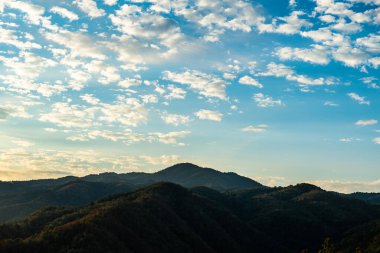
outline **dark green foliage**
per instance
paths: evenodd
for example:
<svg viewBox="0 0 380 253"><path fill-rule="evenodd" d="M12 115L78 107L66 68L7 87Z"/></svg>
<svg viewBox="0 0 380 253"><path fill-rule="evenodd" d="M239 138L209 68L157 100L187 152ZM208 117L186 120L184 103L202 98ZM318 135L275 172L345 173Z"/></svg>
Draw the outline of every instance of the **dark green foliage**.
<svg viewBox="0 0 380 253"><path fill-rule="evenodd" d="M326 238L322 245L322 248L317 252L320 253L339 253L339 251L337 251L335 246L332 241L331 238Z"/></svg>
<svg viewBox="0 0 380 253"><path fill-rule="evenodd" d="M376 253L380 252L380 219L359 226L354 228L348 231L342 236L343 238L338 245L341 253L357 252L358 253Z"/></svg>
<svg viewBox="0 0 380 253"><path fill-rule="evenodd" d="M42 229L27 238L11 236L0 241L0 252L207 252L252 252L252 249L256 249L260 252L274 252L282 247L274 243L265 235L249 226L223 205L211 202L207 199L196 195L190 191L177 185L166 183L161 183L131 194L124 195L112 200L99 203L93 206L75 211L83 214L73 218L66 219L67 214L47 223ZM1 229L6 230L10 225L6 225ZM20 227L26 226L27 222L23 222Z"/></svg>
<svg viewBox="0 0 380 253"><path fill-rule="evenodd" d="M376 204L380 205L380 193L367 193L357 192L355 193L349 194L350 197L367 202L372 204Z"/></svg>
<svg viewBox="0 0 380 253"><path fill-rule="evenodd" d="M329 253L364 252L373 253L378 252L380 229L379 222L372 222L380 217L379 208L343 195L325 191L312 185L302 184L295 186L232 191L223 193L204 187L197 187L190 190L171 183L159 183L132 193L122 194L104 199L86 207L73 209L51 208L39 211L23 221L2 225L0 229L0 252L108 252L252 252L289 252ZM338 243L334 245L331 239L324 238L331 238Z"/></svg>
<svg viewBox="0 0 380 253"><path fill-rule="evenodd" d="M300 184L293 186L272 188L263 186L252 180L230 173L223 173L189 164L179 164L156 173L130 173L126 174L106 173L98 175L90 175L82 178L68 177L52 180L38 180L26 182L0 182L0 221L22 217L44 207L23 220L0 225L0 252L66 252L208 252L260 252L347 253L351 252L380 253L380 205L372 204L377 195L357 193L349 195L325 191L316 186L308 184ZM173 182L192 189L187 189L171 183L153 183L161 181Z"/></svg>

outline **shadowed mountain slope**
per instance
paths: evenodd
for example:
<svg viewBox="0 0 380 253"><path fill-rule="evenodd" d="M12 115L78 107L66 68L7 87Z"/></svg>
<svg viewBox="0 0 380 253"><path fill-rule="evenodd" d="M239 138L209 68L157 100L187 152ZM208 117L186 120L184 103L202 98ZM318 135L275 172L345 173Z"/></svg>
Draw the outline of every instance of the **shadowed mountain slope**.
<svg viewBox="0 0 380 253"><path fill-rule="evenodd" d="M96 175L90 175L79 178L70 176L57 179L36 180L20 182L0 182L0 222L12 220L23 217L41 208L54 205L65 206L81 206L110 195L138 189L157 182L172 182L186 187L207 186L221 191L257 187L262 186L255 181L245 177L240 176L234 173L224 173L208 168L202 168L193 164L187 163L181 163L155 173L135 173L137 172L123 174L109 173L104 173Z"/></svg>
<svg viewBox="0 0 380 253"><path fill-rule="evenodd" d="M17 225L18 229L13 228L13 232L3 232L12 230L12 225L5 225L0 228L0 252L126 252L225 252L273 252L282 248L265 235L245 223L226 207L194 194L190 191L180 186L169 183L159 183L134 193L111 198L85 208L68 211L57 209L46 210L34 215L28 220ZM282 252L288 252L284 248Z"/></svg>
<svg viewBox="0 0 380 253"><path fill-rule="evenodd" d="M347 249L359 247L365 249L369 243L362 245L356 236L362 224L376 224L367 237L376 239L378 235L376 220L380 219L380 211L378 206L355 200L343 194L325 191L313 185L303 184L288 187L266 188L267 187L221 192L205 187L187 189L171 183L158 183L132 193L111 196L86 207L73 209L51 208L39 211L24 221L0 225L0 252L180 252L301 252L301 250L317 251L327 237L344 242ZM363 251L370 253L377 251Z"/></svg>

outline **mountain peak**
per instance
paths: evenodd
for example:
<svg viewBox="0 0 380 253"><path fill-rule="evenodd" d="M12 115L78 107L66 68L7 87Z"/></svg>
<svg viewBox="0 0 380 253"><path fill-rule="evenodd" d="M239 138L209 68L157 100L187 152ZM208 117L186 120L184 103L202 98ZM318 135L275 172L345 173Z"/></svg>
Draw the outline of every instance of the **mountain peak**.
<svg viewBox="0 0 380 253"><path fill-rule="evenodd" d="M185 163L181 163L175 164L167 168L162 170L162 171L171 170L190 170L205 169L195 164L187 162L183 162Z"/></svg>
<svg viewBox="0 0 380 253"><path fill-rule="evenodd" d="M214 169L201 167L191 163L180 163L167 168L163 170L157 172L153 174L154 181L164 181L176 183L186 187L191 187L204 186L219 190L237 189L246 188L251 188L260 186L262 185L253 180L239 175L235 173L224 173Z"/></svg>

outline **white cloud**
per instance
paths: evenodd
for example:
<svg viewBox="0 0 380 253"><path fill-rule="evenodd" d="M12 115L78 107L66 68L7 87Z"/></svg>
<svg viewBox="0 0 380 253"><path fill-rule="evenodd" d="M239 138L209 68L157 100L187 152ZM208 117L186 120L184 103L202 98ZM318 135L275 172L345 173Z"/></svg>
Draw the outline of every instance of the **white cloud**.
<svg viewBox="0 0 380 253"><path fill-rule="evenodd" d="M379 144L380 146L380 137L376 138L374 138L373 141L375 144Z"/></svg>
<svg viewBox="0 0 380 253"><path fill-rule="evenodd" d="M43 7L27 2L18 1L12 0L3 0L2 4L3 8L4 6L12 9L16 9L20 11L25 14L25 16L26 20L32 24L36 25L40 24L44 21L48 21L43 17L45 10Z"/></svg>
<svg viewBox="0 0 380 253"><path fill-rule="evenodd" d="M76 57L85 57L102 60L106 59L106 55L102 52L102 48L98 45L94 39L80 32L73 32L66 30L60 29L60 31L55 33L49 32L43 33L46 39L54 42L58 44L71 50L71 56Z"/></svg>
<svg viewBox="0 0 380 253"><path fill-rule="evenodd" d="M280 100L275 100L271 97L263 94L264 93L258 93L254 94L253 98L256 103L258 107L267 107L282 106L284 105L282 101Z"/></svg>
<svg viewBox="0 0 380 253"><path fill-rule="evenodd" d="M278 33L291 35L294 34L299 33L302 28L305 27L309 27L313 24L304 19L298 18L301 16L305 15L305 13L301 11L294 11L289 15L291 16L277 18L273 19L271 24L266 24L262 23L258 25L258 28L260 32Z"/></svg>
<svg viewBox="0 0 380 253"><path fill-rule="evenodd" d="M169 93L164 96L166 100L167 99L185 99L186 93L188 93L184 90L180 88L173 85L169 85L168 87Z"/></svg>
<svg viewBox="0 0 380 253"><path fill-rule="evenodd" d="M26 90L31 90L36 89L36 85L32 82L43 73L47 68L55 66L56 62L46 58L42 57L30 52L25 52L21 51L18 57L7 58L0 55L0 62L7 68L17 76L17 78L13 76L0 75L0 79L6 80L6 83L11 86ZM14 79L21 78L18 80Z"/></svg>
<svg viewBox="0 0 380 253"><path fill-rule="evenodd" d="M318 180L316 181L309 181L309 183L316 185L326 190L339 192L343 193L364 192L380 192L380 180L370 181L364 182L366 181L353 181L331 180Z"/></svg>
<svg viewBox="0 0 380 253"><path fill-rule="evenodd" d="M262 125L250 125L246 127L241 129L241 131L246 132L259 133L267 131L268 126L264 124L260 124Z"/></svg>
<svg viewBox="0 0 380 253"><path fill-rule="evenodd" d="M320 16L319 19L324 22L329 23L333 23L335 21L335 17L331 15L322 15L324 16Z"/></svg>
<svg viewBox="0 0 380 253"><path fill-rule="evenodd" d="M79 19L78 15L73 12L70 11L65 8L56 6L52 8L51 7L50 12L55 13L61 16L62 17L69 19L70 21L74 21Z"/></svg>
<svg viewBox="0 0 380 253"><path fill-rule="evenodd" d="M138 86L142 84L142 81L140 79L132 78L125 78L125 79L119 82L118 85L124 88L129 88L133 86Z"/></svg>
<svg viewBox="0 0 380 253"><path fill-rule="evenodd" d="M111 104L103 103L99 103L93 107L88 107L81 105L71 105L73 104L58 102L60 103L53 103L51 112L42 114L39 119L42 121L52 123L62 127L71 128L89 128L95 125L99 125L101 121L109 123L119 123L125 126L136 126L147 121L147 117L148 111L141 102L140 104L136 98L126 98ZM88 95L81 98L86 99L91 102L96 102L93 97Z"/></svg>
<svg viewBox="0 0 380 253"><path fill-rule="evenodd" d="M170 124L176 126L186 124L190 122L190 117L185 115L175 114L171 114L165 113L161 115L162 120L167 124Z"/></svg>
<svg viewBox="0 0 380 253"><path fill-rule="evenodd" d="M349 3L337 2L333 0L316 0L317 8L316 6L315 11L325 14L328 14L342 16L348 16L353 14L353 11L349 8L353 5Z"/></svg>
<svg viewBox="0 0 380 253"><path fill-rule="evenodd" d="M103 61L97 60L92 60L91 62L84 65L84 68L88 70L91 73L95 74L99 74L100 76L98 79L99 83L104 84L108 84L116 82L120 80L121 79L118 68L112 65L105 64Z"/></svg>
<svg viewBox="0 0 380 253"><path fill-rule="evenodd" d="M121 48L117 48L115 49L126 56L120 56L127 61L131 61L135 57L137 59L133 60L138 63L142 63L149 60L149 58L167 58L177 53L178 49L186 40L179 27L177 22L172 19L156 14L153 12L144 12L141 6L125 4L113 14L109 15L109 18L114 26L122 33L121 39L126 41L128 44ZM128 57L132 59L126 59L128 55L133 57Z"/></svg>
<svg viewBox="0 0 380 253"><path fill-rule="evenodd" d="M348 23L344 20L346 19L339 19L339 21L335 24L331 26L332 29L340 31L346 33L354 33L359 32L362 30L362 26L357 23L353 22Z"/></svg>
<svg viewBox="0 0 380 253"><path fill-rule="evenodd" d="M147 140L147 138L144 134L136 133L129 129L126 129L122 132L111 131L105 130L94 130L83 133L78 135L70 136L66 139L72 141L82 141L82 142L96 139L101 138L115 142L121 141L125 144L128 145L136 143Z"/></svg>
<svg viewBox="0 0 380 253"><path fill-rule="evenodd" d="M350 0L351 2L358 3L363 3L367 4L380 5L380 0Z"/></svg>
<svg viewBox="0 0 380 253"><path fill-rule="evenodd" d="M80 9L90 17L93 18L97 18L105 15L106 14L104 10L98 8L96 2L92 0L75 0L73 3L77 5L79 9Z"/></svg>
<svg viewBox="0 0 380 253"><path fill-rule="evenodd" d="M324 65L328 64L330 60L329 57L329 52L325 47L318 45L314 45L313 48L309 49L298 48L284 47L277 49L276 53L275 54L282 60L295 60L307 62L315 64L319 64Z"/></svg>
<svg viewBox="0 0 380 253"><path fill-rule="evenodd" d="M325 101L323 105L325 106L329 106L336 107L340 105L336 103L331 101Z"/></svg>
<svg viewBox="0 0 380 253"><path fill-rule="evenodd" d="M156 95L152 94L145 94L147 95L142 95L141 97L144 104L153 103L158 103L158 97Z"/></svg>
<svg viewBox="0 0 380 253"><path fill-rule="evenodd" d="M352 93L354 92L346 94L352 99L354 100L360 104L370 105L370 101L366 100L366 98L361 96L356 93Z"/></svg>
<svg viewBox="0 0 380 253"><path fill-rule="evenodd" d="M18 104L5 104L1 106L0 107L0 121L3 120L7 119L9 117L28 118L31 118L32 116L32 115L28 113L25 107L25 106Z"/></svg>
<svg viewBox="0 0 380 253"><path fill-rule="evenodd" d="M163 72L163 79L186 85L187 85L193 90L206 97L213 97L221 99L226 101L226 92L225 90L227 85L226 81L218 77L213 75L207 74L194 70L187 70L186 72L179 73L168 71Z"/></svg>
<svg viewBox="0 0 380 253"><path fill-rule="evenodd" d="M375 57L368 60L371 64L372 64L375 69L377 69L380 64L380 57Z"/></svg>
<svg viewBox="0 0 380 253"><path fill-rule="evenodd" d="M157 137L159 142L166 144L172 144L180 146L184 146L185 144L177 141L179 140L176 139L183 138L184 138L191 134L191 132L189 131L178 131L178 132L160 133L152 133L149 135L155 136Z"/></svg>
<svg viewBox="0 0 380 253"><path fill-rule="evenodd" d="M263 85L260 83L255 79L249 76L246 75L244 76L239 79L239 83L245 85L255 86L255 87L259 88L263 88Z"/></svg>
<svg viewBox="0 0 380 253"><path fill-rule="evenodd" d="M30 41L29 40L23 41L22 42L16 34L15 35L16 31L12 30L5 29L1 27L0 28L0 43L3 43L14 46L22 50L27 50L35 48L36 49L40 49L41 47L42 46L38 44Z"/></svg>
<svg viewBox="0 0 380 253"><path fill-rule="evenodd" d="M83 98L81 99L84 101L92 105L97 105L100 101L99 99L94 97L93 94L85 94L79 97Z"/></svg>
<svg viewBox="0 0 380 253"><path fill-rule="evenodd" d="M73 105L66 103L59 102L54 104L50 107L52 108L51 112L42 114L39 119L40 121L52 123L62 127L70 128L74 127L81 128L88 128L92 126L94 117L95 110L92 108L87 108L83 106L77 105Z"/></svg>
<svg viewBox="0 0 380 253"><path fill-rule="evenodd" d="M175 155L171 155L153 156L148 156L144 155L146 156L140 156L140 158L141 158L147 162L147 163L155 165L164 165L166 166L176 164L180 162L181 162L181 160L179 156Z"/></svg>
<svg viewBox="0 0 380 253"><path fill-rule="evenodd" d="M361 141L361 139L352 137L345 137L347 138L343 138L339 139L340 142L349 143L354 142Z"/></svg>
<svg viewBox="0 0 380 253"><path fill-rule="evenodd" d="M189 8L185 1L174 4L174 12L178 15L182 15L189 21L197 24L201 28L207 30L203 38L203 39L209 42L216 42L220 40L220 36L227 30L247 32L251 32L252 27L264 21L264 19L249 2L239 0L235 1L196 1L194 6Z"/></svg>
<svg viewBox="0 0 380 253"><path fill-rule="evenodd" d="M107 5L112 6L118 3L116 2L119 0L104 0L104 3Z"/></svg>
<svg viewBox="0 0 380 253"><path fill-rule="evenodd" d="M16 140L12 140L12 144L13 143L19 146L24 148L28 148L34 146L35 144L29 141L25 140L18 139Z"/></svg>
<svg viewBox="0 0 380 253"><path fill-rule="evenodd" d="M121 155L112 155L92 150L87 150L83 149L74 151L70 150L53 150L39 149L32 152L21 148L2 150L0 154L1 180L26 180L46 178L59 177L69 175L84 176L90 174L105 172L111 170L119 173L129 171L142 171L139 165L141 161L136 157ZM62 164L64 164L65 170L62 170Z"/></svg>
<svg viewBox="0 0 380 253"><path fill-rule="evenodd" d="M282 77L293 76L294 74L294 70L289 67L282 64L279 64L272 62L266 66L267 68L267 70L266 71L257 73L256 75L261 76L269 76Z"/></svg>
<svg viewBox="0 0 380 253"><path fill-rule="evenodd" d="M202 109L197 112L193 114L199 118L199 119L204 120L218 121L218 122L222 121L223 114L217 111L214 111Z"/></svg>
<svg viewBox="0 0 380 253"><path fill-rule="evenodd" d="M255 75L260 76L267 76L284 77L288 80L291 81L295 81L301 85L330 85L334 83L332 79L330 78L324 79L326 78L318 78L314 79L304 75L300 75L296 73L295 72L294 70L289 67L282 64L279 64L272 62L267 65L267 70L263 72L260 72Z"/></svg>
<svg viewBox="0 0 380 253"><path fill-rule="evenodd" d="M104 103L100 109L103 115L99 116L99 120L108 122L110 123L115 122L120 123L127 126L136 126L142 123L146 123L148 119L148 110L144 106L144 104L140 103L137 99L133 98L127 98L112 104L106 104Z"/></svg>
<svg viewBox="0 0 380 253"><path fill-rule="evenodd" d="M339 48L332 54L335 60L342 62L347 66L352 67L356 67L364 63L368 57L366 53L361 50L357 48L353 48L348 46L344 46Z"/></svg>
<svg viewBox="0 0 380 253"><path fill-rule="evenodd" d="M359 120L354 124L358 126L363 126L374 125L378 123L378 121L373 119L368 119L370 120Z"/></svg>

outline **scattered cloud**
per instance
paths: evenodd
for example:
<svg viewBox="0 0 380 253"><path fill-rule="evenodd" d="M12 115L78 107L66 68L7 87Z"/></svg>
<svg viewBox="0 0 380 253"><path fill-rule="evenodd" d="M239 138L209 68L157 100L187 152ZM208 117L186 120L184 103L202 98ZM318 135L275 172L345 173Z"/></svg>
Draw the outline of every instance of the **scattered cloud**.
<svg viewBox="0 0 380 253"><path fill-rule="evenodd" d="M18 146L25 148L31 147L35 145L35 144L31 142L26 140L16 139L17 140L12 140L12 143L16 144Z"/></svg>
<svg viewBox="0 0 380 253"><path fill-rule="evenodd" d="M162 120L167 124L171 124L172 125L177 126L189 123L190 121L190 117L185 115L173 114L171 114L165 113L161 115Z"/></svg>
<svg viewBox="0 0 380 253"><path fill-rule="evenodd" d="M376 138L374 138L373 141L375 144L380 144L380 137Z"/></svg>
<svg viewBox="0 0 380 253"><path fill-rule="evenodd" d="M332 79L331 78L327 78L327 79L322 77L318 78L311 78L305 75L300 75L298 74L291 68L282 64L279 64L272 62L267 65L267 70L256 74L258 76L266 76L283 77L287 79L289 81L294 81L301 85L305 86L322 85L330 85L334 83Z"/></svg>
<svg viewBox="0 0 380 253"><path fill-rule="evenodd" d="M166 144L171 144L180 146L184 146L185 144L181 142L178 142L177 138L178 139L184 138L190 135L192 133L189 131L177 131L179 132L160 133L152 133L149 135L155 136L157 137L159 142Z"/></svg>
<svg viewBox="0 0 380 253"><path fill-rule="evenodd" d="M201 95L212 98L214 97L219 99L226 100L226 92L225 90L227 85L226 81L214 75L206 74L198 71L192 70L186 70L188 71L178 73L174 72L168 71L163 72L163 79L171 81L182 84L187 85L193 90L197 92Z"/></svg>
<svg viewBox="0 0 380 253"><path fill-rule="evenodd" d="M66 9L66 8L56 6L52 8L51 7L50 12L60 15L61 17L69 19L70 21L74 21L79 19L78 15L74 13L73 12Z"/></svg>
<svg viewBox="0 0 380 253"><path fill-rule="evenodd" d="M326 101L322 104L325 106L327 106L336 107L340 105L335 102L330 101Z"/></svg>
<svg viewBox="0 0 380 253"><path fill-rule="evenodd" d="M261 125L250 125L246 127L241 129L241 131L245 132L258 133L264 132L267 131L268 126L264 124L259 124Z"/></svg>
<svg viewBox="0 0 380 253"><path fill-rule="evenodd" d="M380 192L380 180L368 181L348 181L340 180L317 180L315 181L309 181L309 183L314 184L326 190L339 192L343 193L364 192Z"/></svg>
<svg viewBox="0 0 380 253"><path fill-rule="evenodd" d="M141 159L145 160L147 163L155 165L162 165L167 166L175 164L180 162L181 160L179 156L175 155L171 155L153 156L149 156L143 155L145 156L140 156Z"/></svg>
<svg viewBox="0 0 380 253"><path fill-rule="evenodd" d="M276 100L269 96L265 95L262 93L258 93L254 94L253 98L256 103L258 107L271 107L278 106L282 106L285 104L280 100Z"/></svg>
<svg viewBox="0 0 380 253"><path fill-rule="evenodd" d="M73 3L77 5L79 9L80 9L90 17L93 18L97 18L105 15L106 14L104 10L97 7L97 5L95 1L91 0L75 0Z"/></svg>
<svg viewBox="0 0 380 253"><path fill-rule="evenodd" d="M366 105L370 105L370 101L366 100L366 98L357 94L357 93L352 92L347 94L351 99L352 99L358 103L362 105L362 104Z"/></svg>
<svg viewBox="0 0 380 253"><path fill-rule="evenodd" d="M304 16L306 14L302 11L294 11L288 16L284 17L274 18L270 24L260 23L258 26L259 31L262 33L277 33L290 35L295 34L300 32L302 28L312 26L312 23L309 22L305 19L300 18L300 16Z"/></svg>
<svg viewBox="0 0 380 253"><path fill-rule="evenodd" d="M358 126L363 126L374 125L378 123L378 121L373 119L368 119L370 120L359 120L354 124Z"/></svg>
<svg viewBox="0 0 380 253"><path fill-rule="evenodd" d="M277 49L276 54L281 60L294 60L312 63L315 64L325 65L329 63L330 62L329 55L328 56L329 52L324 46L318 45L314 45L313 48L309 49L295 48L288 47L284 47Z"/></svg>
<svg viewBox="0 0 380 253"><path fill-rule="evenodd" d="M246 75L247 76L244 76L239 79L239 83L245 85L255 86L255 87L259 88L263 88L263 85L260 83L255 79L251 77Z"/></svg>
<svg viewBox="0 0 380 253"><path fill-rule="evenodd" d="M341 142L348 143L360 141L362 140L360 138L350 137L345 137L347 138L342 138L338 140Z"/></svg>
<svg viewBox="0 0 380 253"><path fill-rule="evenodd" d="M218 122L222 121L223 114L217 111L215 111L202 109L193 114L199 118L199 119L204 120L216 121Z"/></svg>

